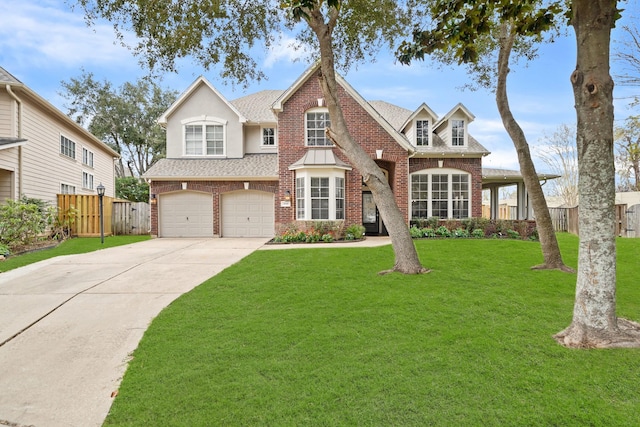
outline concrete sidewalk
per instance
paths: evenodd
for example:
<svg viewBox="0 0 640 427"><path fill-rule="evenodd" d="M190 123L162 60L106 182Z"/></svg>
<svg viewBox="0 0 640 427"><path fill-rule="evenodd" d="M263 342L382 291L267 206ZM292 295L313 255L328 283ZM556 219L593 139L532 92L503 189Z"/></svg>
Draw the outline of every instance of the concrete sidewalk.
<svg viewBox="0 0 640 427"><path fill-rule="evenodd" d="M0 424L18 427L101 426L112 403L112 395L118 388L129 358L152 319L165 307L178 297L265 244L268 239L157 239L80 255L59 257L5 273L0 273Z"/></svg>

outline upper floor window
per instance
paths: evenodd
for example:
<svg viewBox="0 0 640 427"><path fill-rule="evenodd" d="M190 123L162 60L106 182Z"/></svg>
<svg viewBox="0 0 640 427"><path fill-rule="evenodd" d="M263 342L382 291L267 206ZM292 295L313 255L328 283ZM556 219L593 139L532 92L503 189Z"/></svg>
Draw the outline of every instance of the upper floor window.
<svg viewBox="0 0 640 427"><path fill-rule="evenodd" d="M452 146L464 146L465 135L464 126L464 120L452 120Z"/></svg>
<svg viewBox="0 0 640 427"><path fill-rule="evenodd" d="M82 160L83 164L92 168L93 168L94 164L94 153L83 147L82 150Z"/></svg>
<svg viewBox="0 0 640 427"><path fill-rule="evenodd" d="M275 146L275 129L273 128L262 128L262 145L265 146Z"/></svg>
<svg viewBox="0 0 640 427"><path fill-rule="evenodd" d="M94 188L94 175L87 172L82 172L82 184L83 188L91 190L95 189Z"/></svg>
<svg viewBox="0 0 640 427"><path fill-rule="evenodd" d="M184 154L188 156L221 156L225 155L225 122L218 119L202 116L201 118L195 119L188 119L183 121L184 127Z"/></svg>
<svg viewBox="0 0 640 427"><path fill-rule="evenodd" d="M69 139L61 135L60 140L60 153L64 155L73 159L77 158L76 157L76 143Z"/></svg>
<svg viewBox="0 0 640 427"><path fill-rule="evenodd" d="M306 112L306 146L333 146L332 142L326 137L326 128L330 127L331 124L328 111L325 109L318 109Z"/></svg>
<svg viewBox="0 0 640 427"><path fill-rule="evenodd" d="M416 120L416 146L429 146L429 120Z"/></svg>

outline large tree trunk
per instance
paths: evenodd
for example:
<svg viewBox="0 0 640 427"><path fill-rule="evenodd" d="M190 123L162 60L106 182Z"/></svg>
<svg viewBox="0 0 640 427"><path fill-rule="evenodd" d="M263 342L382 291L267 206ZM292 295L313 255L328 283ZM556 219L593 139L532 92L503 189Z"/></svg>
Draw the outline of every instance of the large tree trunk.
<svg viewBox="0 0 640 427"><path fill-rule="evenodd" d="M572 323L568 328L554 336L559 343L569 347L639 347L638 324L616 318L616 253L615 230L615 179L613 141L613 82L609 73L610 33L615 21L616 2L609 0L574 0L572 24L575 31L577 43L577 66L571 77L577 114L577 143L579 170L579 234L580 238L576 292Z"/></svg>
<svg viewBox="0 0 640 427"><path fill-rule="evenodd" d="M574 270L564 265L554 230L550 214L544 194L530 154L529 146L523 131L515 119L510 109L507 93L507 78L509 71L509 60L515 38L515 34L508 23L502 23L501 30L498 64L498 77L496 93L497 106L505 128L513 142L517 152L521 173L535 213L537 226L544 262L543 264L531 267L535 269L557 269L569 272L574 272Z"/></svg>
<svg viewBox="0 0 640 427"><path fill-rule="evenodd" d="M331 127L327 131L327 135L345 155L351 163L362 175L365 182L370 189L377 207L391 238L395 259L393 271L409 274L415 274L429 272L421 264L407 225L406 219L396 204L394 196L385 176L375 162L350 135L338 97L338 89L336 80L333 48L331 32L338 18L338 11L334 8L330 8L329 22L325 23L324 17L318 7L317 8L308 12L309 17L308 23L318 38L321 56L321 85L331 120Z"/></svg>

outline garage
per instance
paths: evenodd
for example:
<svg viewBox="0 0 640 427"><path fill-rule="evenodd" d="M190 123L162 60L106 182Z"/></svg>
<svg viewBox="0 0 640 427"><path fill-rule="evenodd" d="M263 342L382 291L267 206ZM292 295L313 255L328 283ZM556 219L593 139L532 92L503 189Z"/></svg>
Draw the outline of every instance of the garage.
<svg viewBox="0 0 640 427"><path fill-rule="evenodd" d="M274 194L265 192L245 190L223 194L221 198L221 223L222 237L274 237Z"/></svg>
<svg viewBox="0 0 640 427"><path fill-rule="evenodd" d="M213 237L213 199L211 194L191 191L180 191L180 192L161 194L159 197L159 237Z"/></svg>

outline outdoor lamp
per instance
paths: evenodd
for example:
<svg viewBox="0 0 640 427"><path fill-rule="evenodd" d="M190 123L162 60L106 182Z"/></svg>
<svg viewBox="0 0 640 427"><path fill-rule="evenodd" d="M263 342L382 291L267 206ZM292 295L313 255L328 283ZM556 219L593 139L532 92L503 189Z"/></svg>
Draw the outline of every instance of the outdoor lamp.
<svg viewBox="0 0 640 427"><path fill-rule="evenodd" d="M103 197L105 194L105 189L104 185L101 183L97 186L96 190L99 197L99 210L100 224L100 228L101 244L104 244L104 229L103 206Z"/></svg>

